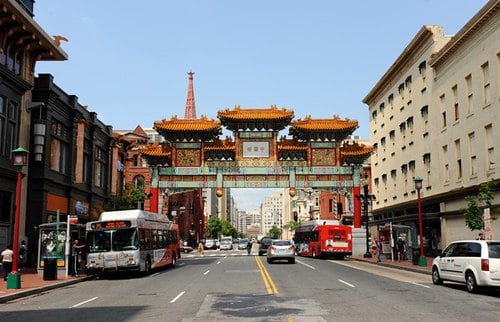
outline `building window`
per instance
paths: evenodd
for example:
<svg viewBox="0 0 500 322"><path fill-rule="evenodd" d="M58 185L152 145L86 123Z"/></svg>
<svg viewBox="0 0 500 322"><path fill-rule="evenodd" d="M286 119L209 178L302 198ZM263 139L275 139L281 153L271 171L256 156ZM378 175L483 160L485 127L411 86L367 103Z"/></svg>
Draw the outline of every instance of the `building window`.
<svg viewBox="0 0 500 322"><path fill-rule="evenodd" d="M425 170L426 175L425 182L427 182L428 187L430 185L431 175L431 154L429 153L427 153L423 155L423 162Z"/></svg>
<svg viewBox="0 0 500 322"><path fill-rule="evenodd" d="M444 165L444 179L445 183L449 182L449 171L448 146L446 145L445 144L442 148L442 158Z"/></svg>
<svg viewBox="0 0 500 322"><path fill-rule="evenodd" d="M378 111L373 111L372 114L372 119L376 124L377 112Z"/></svg>
<svg viewBox="0 0 500 322"><path fill-rule="evenodd" d="M477 157L476 150L477 144L474 131L468 134L470 163L470 175L473 176L477 175L477 167L476 163L477 161Z"/></svg>
<svg viewBox="0 0 500 322"><path fill-rule="evenodd" d="M419 71L419 74L423 76L425 76L426 68L426 61L422 61L419 65L418 67Z"/></svg>
<svg viewBox="0 0 500 322"><path fill-rule="evenodd" d="M18 138L19 110L19 105L15 102L6 98L7 97L0 96L0 155L4 157L10 158L11 152L13 149L17 148L18 142Z"/></svg>
<svg viewBox="0 0 500 322"><path fill-rule="evenodd" d="M22 63L23 52L19 49L13 46L8 42L4 42L4 45L1 51L1 64L5 66L9 70L13 72L17 75L20 75L22 68L23 61Z"/></svg>
<svg viewBox="0 0 500 322"><path fill-rule="evenodd" d="M486 63L481 66L483 78L483 101L484 105L486 105L490 103L490 78L489 65L487 61Z"/></svg>
<svg viewBox="0 0 500 322"><path fill-rule="evenodd" d="M51 123L51 132L50 155L50 169L59 173L64 174L69 173L69 168L68 170L70 154L69 153L69 143L68 145L69 130L60 122L54 119Z"/></svg>
<svg viewBox="0 0 500 322"><path fill-rule="evenodd" d="M459 139L455 141L456 164L457 166L456 170L457 172L457 179L461 179L462 177L462 167L461 152L461 148L460 141Z"/></svg>
<svg viewBox="0 0 500 322"><path fill-rule="evenodd" d="M488 124L485 128L485 140L487 152L487 166L486 168L491 170L495 168L494 146L493 143L493 135L492 124Z"/></svg>
<svg viewBox="0 0 500 322"><path fill-rule="evenodd" d="M458 90L457 85L454 85L452 88L452 98L454 106L454 117L455 121L458 121L459 119L459 109L458 94Z"/></svg>
<svg viewBox="0 0 500 322"><path fill-rule="evenodd" d="M388 97L388 104L390 105L391 109L393 109L393 105L394 95L392 94L391 93Z"/></svg>
<svg viewBox="0 0 500 322"><path fill-rule="evenodd" d="M408 91L408 93L412 93L411 92L412 77L411 75L409 76L405 79L405 85Z"/></svg>
<svg viewBox="0 0 500 322"><path fill-rule="evenodd" d="M84 147L83 160L82 179L84 183L89 183L90 179L90 170L91 162L90 164L91 156L91 145L89 140L88 139L84 139Z"/></svg>
<svg viewBox="0 0 500 322"><path fill-rule="evenodd" d="M108 161L107 154L105 150L101 148L96 146L95 148L94 165L94 185L101 188L105 188L107 185L107 169Z"/></svg>
<svg viewBox="0 0 500 322"><path fill-rule="evenodd" d="M470 74L465 77L466 86L467 98L467 113L469 114L473 112L473 92L472 79L472 75Z"/></svg>

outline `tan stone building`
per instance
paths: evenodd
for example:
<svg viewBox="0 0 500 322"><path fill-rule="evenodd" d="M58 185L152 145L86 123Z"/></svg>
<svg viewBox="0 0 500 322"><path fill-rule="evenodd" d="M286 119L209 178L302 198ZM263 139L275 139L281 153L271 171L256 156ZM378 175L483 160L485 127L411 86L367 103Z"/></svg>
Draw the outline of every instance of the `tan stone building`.
<svg viewBox="0 0 500 322"><path fill-rule="evenodd" d="M481 184L492 179L499 179L499 155L500 133L498 127L500 119L500 80L500 5L498 0L491 0L454 36L446 36L440 26L425 26L421 28L411 42L363 100L369 106L370 120L370 135L374 150L371 160L373 194L378 198L373 204L374 220L372 224L372 232L389 222L400 225L403 229L397 232L408 237L410 245L416 245L418 233L417 194L414 183L415 176L424 179L421 191L424 245L427 254L432 255L452 240L477 237L477 232L472 232L466 227L462 209L466 207L465 196L476 195ZM500 239L500 221L492 221L491 233L493 238ZM493 205L499 205L500 193L496 193Z"/></svg>

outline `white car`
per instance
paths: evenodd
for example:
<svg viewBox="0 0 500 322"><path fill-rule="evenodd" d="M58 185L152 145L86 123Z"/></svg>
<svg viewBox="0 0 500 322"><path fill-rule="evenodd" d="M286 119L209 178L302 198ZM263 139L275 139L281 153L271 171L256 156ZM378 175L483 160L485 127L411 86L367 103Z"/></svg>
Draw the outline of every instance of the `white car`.
<svg viewBox="0 0 500 322"><path fill-rule="evenodd" d="M285 260L293 264L295 263L295 246L291 240L277 240L273 239L267 249L267 263L271 263L277 260Z"/></svg>
<svg viewBox="0 0 500 322"><path fill-rule="evenodd" d="M432 280L434 284L441 284L445 281L449 281L465 283L468 292L476 292L479 287L485 286L500 287L500 240L493 241L479 240L463 240L450 243L439 256L434 259L432 265Z"/></svg>
<svg viewBox="0 0 500 322"><path fill-rule="evenodd" d="M232 237L222 237L220 241L220 244L219 249L222 250L233 250Z"/></svg>

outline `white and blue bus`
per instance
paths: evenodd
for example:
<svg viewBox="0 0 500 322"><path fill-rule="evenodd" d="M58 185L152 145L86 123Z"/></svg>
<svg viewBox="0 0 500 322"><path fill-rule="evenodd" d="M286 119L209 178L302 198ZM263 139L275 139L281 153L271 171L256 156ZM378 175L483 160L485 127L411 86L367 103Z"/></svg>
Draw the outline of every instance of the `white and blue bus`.
<svg viewBox="0 0 500 322"><path fill-rule="evenodd" d="M163 267L168 265L175 266L176 261L180 258L179 227L166 216L140 210L124 210L120 211L103 212L98 221L86 223L86 233L87 259L86 266L88 274L118 271L132 271L148 273L153 269Z"/></svg>

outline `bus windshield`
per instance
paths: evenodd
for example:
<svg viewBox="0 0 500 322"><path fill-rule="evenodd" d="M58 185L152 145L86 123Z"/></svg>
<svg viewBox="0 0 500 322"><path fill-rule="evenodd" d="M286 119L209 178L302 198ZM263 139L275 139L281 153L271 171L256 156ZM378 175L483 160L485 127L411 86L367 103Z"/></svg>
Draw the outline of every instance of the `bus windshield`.
<svg viewBox="0 0 500 322"><path fill-rule="evenodd" d="M140 247L139 246L137 235L137 228L131 228L129 229L110 230L100 231L93 231L87 233L87 241L89 248L89 253L102 252L113 251L136 250Z"/></svg>

